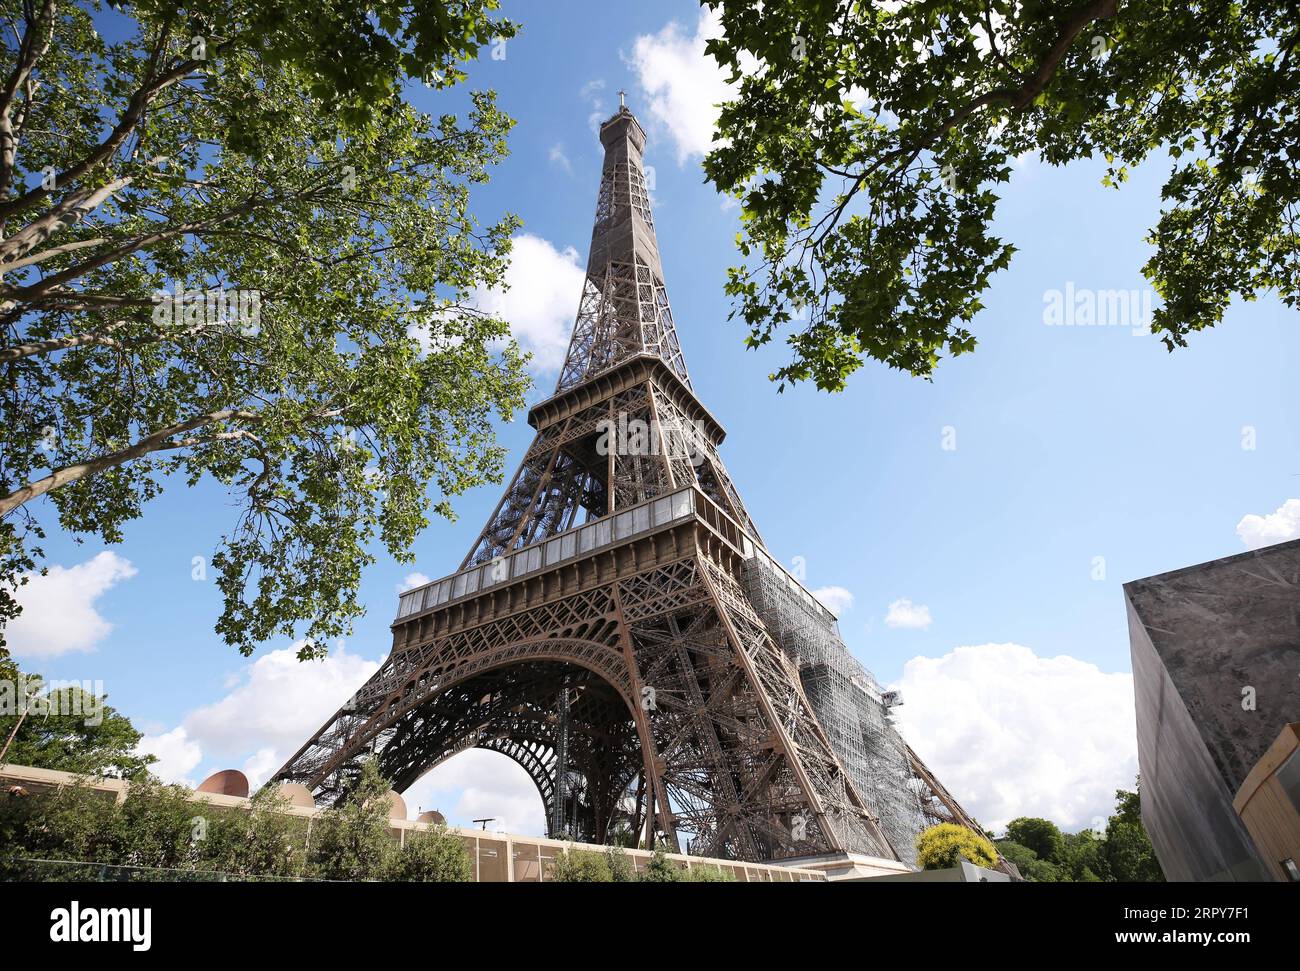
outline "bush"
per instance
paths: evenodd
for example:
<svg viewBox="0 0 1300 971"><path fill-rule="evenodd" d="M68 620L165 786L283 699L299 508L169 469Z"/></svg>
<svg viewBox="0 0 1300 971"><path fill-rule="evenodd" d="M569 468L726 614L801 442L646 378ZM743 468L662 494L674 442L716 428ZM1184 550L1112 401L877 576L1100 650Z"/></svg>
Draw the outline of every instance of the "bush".
<svg viewBox="0 0 1300 971"><path fill-rule="evenodd" d="M1034 850L1010 840L1001 840L996 843L996 848L1001 855L1015 865L1024 879L1031 882L1060 882L1064 879L1058 867L1050 862L1040 859Z"/></svg>
<svg viewBox="0 0 1300 971"><path fill-rule="evenodd" d="M620 820L610 830L607 835L607 844L621 848L634 848L639 845L638 832L634 831L629 823L625 820Z"/></svg>
<svg viewBox="0 0 1300 971"><path fill-rule="evenodd" d="M719 866L707 864L693 864L684 874L682 878L684 882L735 882L735 876L729 871L725 870Z"/></svg>
<svg viewBox="0 0 1300 971"><path fill-rule="evenodd" d="M994 868L997 863L997 854L992 842L961 825L942 823L926 829L917 839L917 862L920 867L927 870L944 869L955 866L963 859L981 867Z"/></svg>
<svg viewBox="0 0 1300 971"><path fill-rule="evenodd" d="M320 879L467 882L473 880L473 861L462 840L442 826L410 833L400 849L390 830L388 786L373 763L367 763L354 790L317 818L309 833L307 819L291 814L282 795L269 787L255 794L246 809L192 801L188 790L149 778L132 784L128 797L119 806L112 793L97 792L84 782L30 795L0 794L0 873L18 878L32 867L15 863L19 859L67 861L249 877L315 877Z"/></svg>
<svg viewBox="0 0 1300 971"><path fill-rule="evenodd" d="M308 855L310 874L323 879L349 881L378 879L388 869L391 857L397 850L390 830L388 786L372 760L364 764L358 783L347 795L318 818L313 828Z"/></svg>
<svg viewBox="0 0 1300 971"><path fill-rule="evenodd" d="M118 862L120 843L119 811L112 794L98 793L83 783L49 792L38 792L28 795L0 795L0 858L20 858L58 860L80 860L104 863Z"/></svg>
<svg viewBox="0 0 1300 971"><path fill-rule="evenodd" d="M652 859L647 866L638 876L639 882L681 882L685 872L683 868L667 858L664 848L662 846L655 849Z"/></svg>
<svg viewBox="0 0 1300 971"><path fill-rule="evenodd" d="M556 857L547 877L551 882L613 882L614 878L606 854L583 850L570 846Z"/></svg>
<svg viewBox="0 0 1300 971"><path fill-rule="evenodd" d="M114 834L118 842L112 862L128 866L175 869L193 868L200 858L205 822L203 815L206 807L188 800L189 790L177 785L164 785L151 776L141 782L133 784L128 798L118 808L118 825Z"/></svg>
<svg viewBox="0 0 1300 971"><path fill-rule="evenodd" d="M634 882L638 879L635 869L628 855L620 845L614 845L606 848L605 853L605 859L613 882Z"/></svg>
<svg viewBox="0 0 1300 971"><path fill-rule="evenodd" d="M248 809L193 806L206 822L206 831L198 844L200 868L241 876L293 877L301 874L305 863L306 820L289 814L286 800L275 790L267 788L253 794Z"/></svg>
<svg viewBox="0 0 1300 971"><path fill-rule="evenodd" d="M442 825L436 825L423 832L407 832L403 847L391 855L385 876L388 880L406 882L473 882L473 860L462 839L449 831Z"/></svg>

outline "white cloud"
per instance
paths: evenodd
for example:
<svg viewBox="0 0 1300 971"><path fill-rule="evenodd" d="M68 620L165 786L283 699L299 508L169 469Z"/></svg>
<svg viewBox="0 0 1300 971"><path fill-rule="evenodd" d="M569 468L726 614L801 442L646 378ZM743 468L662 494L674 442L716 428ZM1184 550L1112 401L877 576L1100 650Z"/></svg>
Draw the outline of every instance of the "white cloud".
<svg viewBox="0 0 1300 971"><path fill-rule="evenodd" d="M542 835L547 831L543 805L535 784L519 764L499 753L481 749L470 749L453 757L427 774L411 786L403 796L412 817L421 809L435 809L443 813L450 824L471 827L474 819L493 818L487 829L523 835Z"/></svg>
<svg viewBox="0 0 1300 971"><path fill-rule="evenodd" d="M715 60L704 53L707 40L721 35L720 14L707 10L702 12L694 33L690 35L674 20L656 34L637 36L630 62L647 97L650 117L667 129L675 144L679 165L694 155L702 156L711 150L718 113L717 105L733 98L733 89Z"/></svg>
<svg viewBox="0 0 1300 971"><path fill-rule="evenodd" d="M226 768L239 761L255 787L300 747L378 668L378 663L348 653L341 645L322 660L298 661L298 645L267 653L251 664L239 679L238 685L219 701L188 713L178 730L200 748L204 759L216 761L215 769Z"/></svg>
<svg viewBox="0 0 1300 971"><path fill-rule="evenodd" d="M902 598L890 603L884 622L890 628L919 629L927 629L932 622L930 611L927 605L915 604L907 598Z"/></svg>
<svg viewBox="0 0 1300 971"><path fill-rule="evenodd" d="M264 654L238 676L232 691L216 702L190 712L174 730L144 738L138 747L161 758L152 770L167 781L196 786L196 767L204 766L203 776L223 768L240 767L255 790L370 677L379 665L336 648L322 661L299 662L299 644ZM471 826L474 818L495 817L490 829L523 834L544 834L546 826L542 801L533 782L518 764L498 753L474 749L455 756L413 784L403 796L412 817L421 809L440 809L453 824Z"/></svg>
<svg viewBox="0 0 1300 971"><path fill-rule="evenodd" d="M605 79L593 79L585 84L579 94L580 98L588 104L590 111L588 118L588 125L594 133L598 133L599 127L611 113L607 108L603 94L606 84Z"/></svg>
<svg viewBox="0 0 1300 971"><path fill-rule="evenodd" d="M195 770L202 764L204 776L222 768L240 767L254 790L267 780L377 669L378 664L336 648L322 661L298 661L299 644L262 655L236 677L232 690L215 703L193 710L171 731L143 738L138 748L160 757L152 770L165 780L194 787L201 780ZM410 786L404 797L412 819L420 809L438 809L454 824L470 827L474 818L495 817L489 829L522 834L544 835L546 827L543 806L535 785L519 765L503 755L485 750L469 750L454 757Z"/></svg>
<svg viewBox="0 0 1300 971"><path fill-rule="evenodd" d="M854 598L852 593L843 587L831 585L813 590L812 595L822 603L830 612L838 617L844 612L852 607Z"/></svg>
<svg viewBox="0 0 1300 971"><path fill-rule="evenodd" d="M1288 499L1275 512L1264 515L1248 514L1237 523L1236 532L1246 546L1252 550L1284 541L1300 538L1300 499Z"/></svg>
<svg viewBox="0 0 1300 971"><path fill-rule="evenodd" d="M276 749L269 747L264 747L259 749L243 763L242 771L250 781L250 791L261 785L274 772L286 761ZM303 740L307 739L305 732Z"/></svg>
<svg viewBox="0 0 1300 971"><path fill-rule="evenodd" d="M570 160L566 155L563 143L557 143L551 147L549 154L549 160L554 164L561 168L568 174L572 174L572 165Z"/></svg>
<svg viewBox="0 0 1300 971"><path fill-rule="evenodd" d="M1008 643L959 647L940 658L916 657L907 663L899 686L905 703L897 710L901 727L914 749L970 814L996 833L1017 816L1045 817L1070 830L1096 825L1113 811L1115 789L1132 788L1137 771L1133 685L1130 673L1105 673L1093 664L1068 656L1040 657L1027 647Z"/></svg>
<svg viewBox="0 0 1300 971"><path fill-rule="evenodd" d="M200 745L189 737L185 727L179 726L170 731L159 735L144 735L137 746L137 752L154 755L159 759L149 769L166 782L179 784L194 788L198 783L189 776L202 759L202 750Z"/></svg>
<svg viewBox="0 0 1300 971"><path fill-rule="evenodd" d="M397 585L397 590L399 594L416 588L422 586L431 582L430 578L419 571L407 574L401 583Z"/></svg>
<svg viewBox="0 0 1300 971"><path fill-rule="evenodd" d="M547 240L528 234L522 234L514 238L503 290L475 290L471 302L480 309L509 322L513 335L523 348L533 353L532 368L539 373L556 372L563 363L568 348L571 331L582 293L585 276L577 251L571 246L559 251Z"/></svg>
<svg viewBox="0 0 1300 971"><path fill-rule="evenodd" d="M71 567L51 566L46 575L27 574L28 583L18 589L17 596L24 612L8 625L6 633L10 651L19 656L49 658L72 652L90 652L111 633L113 626L97 612L95 601L120 581L134 577L137 571L130 562L110 551L103 551L87 561Z"/></svg>
<svg viewBox="0 0 1300 971"><path fill-rule="evenodd" d="M482 313L500 318L509 324L511 334L524 350L533 353L530 368L536 374L554 373L561 367L567 352L573 324L583 291L585 272L575 247L558 249L545 239L529 234L514 236L502 287L496 288L477 287L465 296L464 303ZM426 353L436 348L457 346L462 337L440 333L435 313L426 319L412 322L407 329L408 335L417 341Z"/></svg>

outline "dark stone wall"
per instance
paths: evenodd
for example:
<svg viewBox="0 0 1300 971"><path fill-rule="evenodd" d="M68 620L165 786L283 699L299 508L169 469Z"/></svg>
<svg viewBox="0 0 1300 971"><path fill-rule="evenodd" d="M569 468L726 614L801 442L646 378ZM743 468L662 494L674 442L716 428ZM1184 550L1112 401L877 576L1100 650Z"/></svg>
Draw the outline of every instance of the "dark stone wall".
<svg viewBox="0 0 1300 971"><path fill-rule="evenodd" d="M1173 683L1196 722L1218 770L1233 794L1285 725L1300 718L1300 540L1125 584L1125 591ZM1243 688L1255 688L1255 711L1242 709Z"/></svg>
<svg viewBox="0 0 1300 971"><path fill-rule="evenodd" d="M1159 658L1131 602L1128 606L1131 653L1135 688L1142 819L1167 880L1176 881L1266 880L1266 873L1257 861L1254 845L1233 808L1232 796L1209 754L1196 725Z"/></svg>
<svg viewBox="0 0 1300 971"><path fill-rule="evenodd" d="M1250 839L1232 807L1232 797L1285 724L1300 719L1300 541L1294 541L1125 584L1136 698L1143 818L1168 878L1189 880L1266 879ZM1254 707L1242 707L1246 688L1253 689Z"/></svg>

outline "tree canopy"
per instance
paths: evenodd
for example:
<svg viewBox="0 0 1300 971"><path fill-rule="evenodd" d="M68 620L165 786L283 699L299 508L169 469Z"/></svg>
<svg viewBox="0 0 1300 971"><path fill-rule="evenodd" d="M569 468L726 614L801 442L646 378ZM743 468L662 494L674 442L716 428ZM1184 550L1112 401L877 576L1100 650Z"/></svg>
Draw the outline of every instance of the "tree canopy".
<svg viewBox="0 0 1300 971"><path fill-rule="evenodd" d="M1122 185L1130 168L1150 158L1169 160L1162 210L1148 238L1155 250L1142 270L1162 301L1151 324L1170 350L1185 345L1190 334L1218 323L1231 300L1273 291L1291 308L1300 296L1296 201L1300 190L1300 62L1293 57L1300 34L1292 6L1272 0L1257 3L1089 0L1061 3L984 0L884 3L837 0L703 0L720 13L723 32L707 49L738 84L737 97L722 108L714 150L704 161L708 179L743 203L742 264L731 271L727 288L755 346L786 330L792 357L772 378L836 391L867 358L928 378L942 357L970 352L977 343L972 326L993 273L1008 266L1015 248L990 228L1014 160L1032 152L1051 165L1104 156L1107 185Z"/></svg>
<svg viewBox="0 0 1300 971"><path fill-rule="evenodd" d="M270 636L306 636L305 654L317 653L363 612L356 591L375 542L403 561L430 513L452 516L449 498L502 473L491 422L520 408L527 379L506 325L466 303L474 289L500 284L515 218L481 226L470 210L470 191L503 156L510 122L487 92L463 97L464 114L422 114L400 96L412 79L442 88L463 79L462 63L493 37L513 34L513 25L491 17L496 0L449 2L132 2L118 9L43 0L0 0L5 67L0 93L0 624L19 610L14 591L42 561L41 539L50 525L113 543L167 484L213 481L235 499L237 513L210 560L225 604L216 630L245 654Z"/></svg>
<svg viewBox="0 0 1300 971"><path fill-rule="evenodd" d="M1101 833L1086 829L1076 833L1064 833L1050 820L1033 817L1020 817L1009 822L1004 837L996 842L998 852L1017 866L1022 876L1034 882L1162 882L1164 878L1140 817L1140 801L1137 791L1117 790L1116 795L1117 807Z"/></svg>
<svg viewBox="0 0 1300 971"><path fill-rule="evenodd" d="M1033 850L1040 858L1055 859L1063 855L1065 851L1065 837L1055 823L1045 819L1028 817L1020 817L1010 821L1007 825L1005 838Z"/></svg>
<svg viewBox="0 0 1300 971"><path fill-rule="evenodd" d="M1141 820L1139 779L1137 791L1117 790L1117 809L1108 821L1105 833L1105 858L1114 880L1124 882L1164 882L1164 876Z"/></svg>

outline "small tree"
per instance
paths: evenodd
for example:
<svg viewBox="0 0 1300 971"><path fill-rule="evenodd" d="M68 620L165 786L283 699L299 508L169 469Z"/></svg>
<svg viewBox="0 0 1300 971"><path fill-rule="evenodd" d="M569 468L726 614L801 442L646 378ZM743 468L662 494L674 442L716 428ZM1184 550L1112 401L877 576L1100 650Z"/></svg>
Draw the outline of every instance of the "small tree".
<svg viewBox="0 0 1300 971"><path fill-rule="evenodd" d="M554 882L613 882L614 878L606 854L583 850L570 846L556 857L548 875L547 879Z"/></svg>
<svg viewBox="0 0 1300 971"><path fill-rule="evenodd" d="M997 863L997 854L992 842L962 826L949 823L941 823L926 829L917 839L917 862L920 867L927 870L944 869L955 866L963 859L981 867L994 868Z"/></svg>
<svg viewBox="0 0 1300 971"><path fill-rule="evenodd" d="M396 852L389 824L388 784L373 761L367 761L364 765L356 785L350 793L320 817L314 830L308 856L310 872L318 878L340 880L367 880L379 878L388 867L391 856Z"/></svg>
<svg viewBox="0 0 1300 971"><path fill-rule="evenodd" d="M460 837L448 831L445 826L436 825L423 832L408 833L401 850L392 854L386 873L387 880L403 882L473 882L473 860Z"/></svg>

